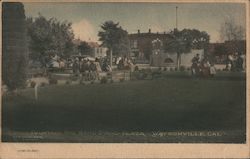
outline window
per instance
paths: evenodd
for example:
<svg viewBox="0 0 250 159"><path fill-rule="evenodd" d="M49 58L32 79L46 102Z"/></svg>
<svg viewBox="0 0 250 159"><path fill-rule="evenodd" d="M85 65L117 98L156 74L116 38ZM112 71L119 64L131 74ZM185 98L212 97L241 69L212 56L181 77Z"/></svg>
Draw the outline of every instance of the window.
<svg viewBox="0 0 250 159"><path fill-rule="evenodd" d="M174 62L171 58L167 58L163 61L166 63L173 63Z"/></svg>
<svg viewBox="0 0 250 159"><path fill-rule="evenodd" d="M133 43L133 48L138 48L138 44L137 40L134 40Z"/></svg>

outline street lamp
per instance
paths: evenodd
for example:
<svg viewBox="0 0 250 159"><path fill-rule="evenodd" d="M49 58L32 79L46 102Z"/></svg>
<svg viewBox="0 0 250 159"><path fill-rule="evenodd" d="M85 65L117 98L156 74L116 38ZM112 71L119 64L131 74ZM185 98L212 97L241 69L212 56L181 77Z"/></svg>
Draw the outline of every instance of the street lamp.
<svg viewBox="0 0 250 159"><path fill-rule="evenodd" d="M178 9L178 6L176 6L176 31L178 28L178 11L177 13Z"/></svg>

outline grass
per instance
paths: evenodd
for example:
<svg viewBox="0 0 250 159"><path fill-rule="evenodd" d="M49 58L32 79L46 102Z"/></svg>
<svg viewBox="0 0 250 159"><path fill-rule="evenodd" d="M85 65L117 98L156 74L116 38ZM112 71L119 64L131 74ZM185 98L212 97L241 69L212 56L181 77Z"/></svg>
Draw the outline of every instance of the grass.
<svg viewBox="0 0 250 159"><path fill-rule="evenodd" d="M215 79L198 79L167 78L163 79L138 81L107 84L81 85L68 85L43 87L39 89L39 99L35 101L33 89L23 91L20 95L13 97L4 97L2 110L3 114L2 118L3 130L2 137L3 141L52 142L228 142L241 143L245 141L246 97L245 89L246 85L245 80ZM152 132L190 132L188 131L205 132L210 131L225 132L232 135L226 135L220 138L212 137L200 137L200 138L180 136L161 136L153 137ZM42 135L42 138L35 139L15 138L16 135L27 134L32 136L32 132L40 134L47 132L47 135ZM126 133L131 133L131 135L123 135ZM144 135L137 134L143 133Z"/></svg>

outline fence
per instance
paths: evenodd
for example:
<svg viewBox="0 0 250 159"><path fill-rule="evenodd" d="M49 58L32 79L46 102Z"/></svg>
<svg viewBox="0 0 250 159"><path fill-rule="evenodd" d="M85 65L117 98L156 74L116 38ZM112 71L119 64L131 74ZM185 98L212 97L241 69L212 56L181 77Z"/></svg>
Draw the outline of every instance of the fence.
<svg viewBox="0 0 250 159"><path fill-rule="evenodd" d="M114 81L125 80L126 81L131 80L131 71L113 71L110 78Z"/></svg>

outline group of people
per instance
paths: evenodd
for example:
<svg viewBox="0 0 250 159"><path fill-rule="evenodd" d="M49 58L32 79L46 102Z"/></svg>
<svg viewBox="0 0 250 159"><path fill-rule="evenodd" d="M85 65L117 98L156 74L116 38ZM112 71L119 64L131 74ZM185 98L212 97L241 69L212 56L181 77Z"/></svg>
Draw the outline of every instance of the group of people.
<svg viewBox="0 0 250 159"><path fill-rule="evenodd" d="M214 77L216 73L216 69L214 65L209 62L208 58L201 59L199 54L195 54L197 55L192 59L192 64L191 68L192 74L193 76L204 77Z"/></svg>
<svg viewBox="0 0 250 159"><path fill-rule="evenodd" d="M116 61L117 66L118 70L128 70L132 69L133 65L134 65L132 61L132 60L125 56L123 57L118 57Z"/></svg>
<svg viewBox="0 0 250 159"><path fill-rule="evenodd" d="M73 59L71 59L71 66L73 71L73 75L77 76L80 75L87 81L99 79L99 73L102 72L111 72L112 70L109 64L110 64L110 62L108 58L103 58L99 59L99 58L92 59L86 58L81 58L77 57ZM120 57L116 59L116 62L118 70L123 70L128 69L128 70L133 68L133 65L132 60L126 57Z"/></svg>
<svg viewBox="0 0 250 159"><path fill-rule="evenodd" d="M81 58L83 59L75 58L73 62L72 68L74 76L79 76L81 74L83 79L87 81L95 80L98 79L99 81L99 73L102 71L99 60L97 57L95 60L91 60L87 58Z"/></svg>
<svg viewBox="0 0 250 159"><path fill-rule="evenodd" d="M244 68L243 63L244 65L244 59L237 53L233 53L235 54L228 55L226 69L228 71L242 71Z"/></svg>

